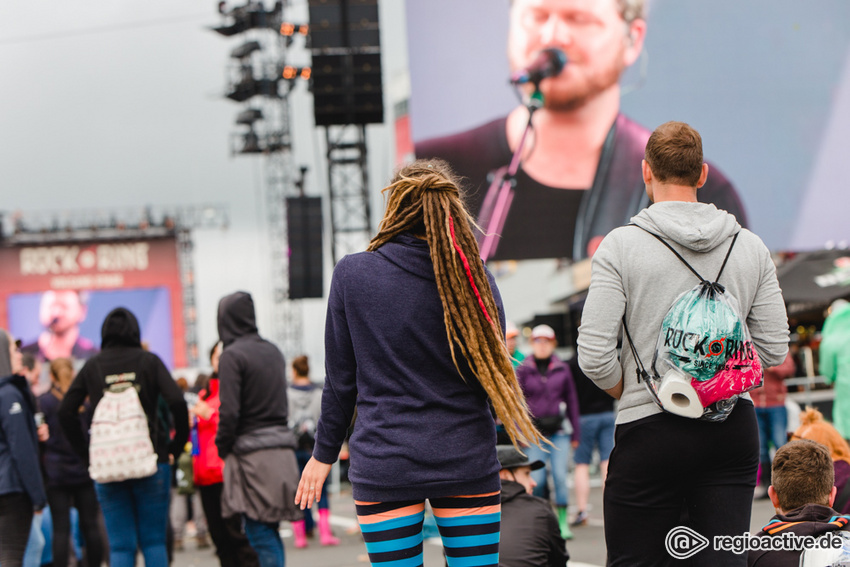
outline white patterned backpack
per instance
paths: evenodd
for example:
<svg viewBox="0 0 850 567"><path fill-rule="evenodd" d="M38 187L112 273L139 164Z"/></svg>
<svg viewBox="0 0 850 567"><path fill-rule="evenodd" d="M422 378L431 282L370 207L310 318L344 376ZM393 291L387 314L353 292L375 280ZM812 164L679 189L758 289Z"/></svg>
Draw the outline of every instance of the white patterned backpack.
<svg viewBox="0 0 850 567"><path fill-rule="evenodd" d="M89 450L89 473L92 479L100 484L148 477L157 472L158 457L154 450L151 440L147 417L141 404L136 388L132 384L124 383L113 386L105 391L93 414Z"/></svg>

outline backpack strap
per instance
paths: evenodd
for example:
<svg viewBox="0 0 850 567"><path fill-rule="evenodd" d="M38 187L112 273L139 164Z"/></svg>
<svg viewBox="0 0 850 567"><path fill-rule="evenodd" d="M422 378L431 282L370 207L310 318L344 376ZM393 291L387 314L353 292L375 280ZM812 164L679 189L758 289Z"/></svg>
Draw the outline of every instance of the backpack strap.
<svg viewBox="0 0 850 567"><path fill-rule="evenodd" d="M645 368L638 354L631 337L627 325L625 312L622 317L622 321L627 340L636 363L636 374L638 383L645 379L649 378L649 374Z"/></svg>
<svg viewBox="0 0 850 567"><path fill-rule="evenodd" d="M703 283L708 284L717 284L730 256L734 246L741 231L739 231L734 234L731 242L717 276L713 282L710 282L704 278L682 257L680 253L673 248L664 238L657 234L633 223L631 223L626 226L635 226L643 230L654 237L665 246Z"/></svg>
<svg viewBox="0 0 850 567"><path fill-rule="evenodd" d="M729 258L731 254L731 252L740 233L740 231L735 233L728 249L725 257L722 264L717 276L714 281L718 282L724 269Z"/></svg>

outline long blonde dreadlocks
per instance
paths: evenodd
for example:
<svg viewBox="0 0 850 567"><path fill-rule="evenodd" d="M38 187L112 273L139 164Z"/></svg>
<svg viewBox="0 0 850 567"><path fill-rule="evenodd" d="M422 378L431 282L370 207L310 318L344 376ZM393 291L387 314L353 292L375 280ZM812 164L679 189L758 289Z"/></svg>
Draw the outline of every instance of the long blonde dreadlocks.
<svg viewBox="0 0 850 567"><path fill-rule="evenodd" d="M402 232L424 235L428 243L442 305L447 336L455 366L461 373L455 350L458 346L474 374L488 395L497 415L515 446L533 444L538 445L546 441L531 421L526 401L515 375L498 318L498 311L473 232L474 221L463 205L458 185L447 163L439 160L419 160L401 169L384 192L389 193L386 212L377 234L367 249L372 252Z"/></svg>

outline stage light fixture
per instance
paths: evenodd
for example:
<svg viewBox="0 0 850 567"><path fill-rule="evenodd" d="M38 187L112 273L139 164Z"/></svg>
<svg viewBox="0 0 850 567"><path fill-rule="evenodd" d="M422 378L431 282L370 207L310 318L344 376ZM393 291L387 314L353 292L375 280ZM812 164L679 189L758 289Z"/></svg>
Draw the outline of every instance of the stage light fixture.
<svg viewBox="0 0 850 567"><path fill-rule="evenodd" d="M243 59L250 56L253 53L261 49L261 44L257 41L249 41L241 45L231 51L231 57L235 59Z"/></svg>
<svg viewBox="0 0 850 567"><path fill-rule="evenodd" d="M255 96L263 96L277 98L282 98L278 88L278 83L282 77L276 76L269 78L254 78L252 74L246 73L240 81L231 85L230 90L225 96L237 102L243 102Z"/></svg>
<svg viewBox="0 0 850 567"><path fill-rule="evenodd" d="M211 28L216 32L227 37L253 29L276 29L280 26L283 5L282 1L276 2L273 8L267 11L261 3L250 1L243 6L237 7L227 12L225 4L219 2L219 12L231 19L231 23Z"/></svg>
<svg viewBox="0 0 850 567"><path fill-rule="evenodd" d="M251 125L257 121L263 119L263 114L261 110L256 108L251 108L244 110L237 115L236 124Z"/></svg>
<svg viewBox="0 0 850 567"><path fill-rule="evenodd" d="M309 33L309 26L305 24L296 24L289 22L285 22L281 24L280 31L281 35L288 36L292 36L298 34L305 36Z"/></svg>
<svg viewBox="0 0 850 567"><path fill-rule="evenodd" d="M243 145L241 149L238 153L243 154L262 153L262 148L260 147L259 138L256 132L251 127L243 136Z"/></svg>

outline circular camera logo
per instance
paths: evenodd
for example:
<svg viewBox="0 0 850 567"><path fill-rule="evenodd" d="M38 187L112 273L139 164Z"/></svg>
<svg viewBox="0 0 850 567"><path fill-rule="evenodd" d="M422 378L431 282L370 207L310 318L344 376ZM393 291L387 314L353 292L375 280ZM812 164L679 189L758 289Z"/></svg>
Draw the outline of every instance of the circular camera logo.
<svg viewBox="0 0 850 567"><path fill-rule="evenodd" d="M709 540L694 530L685 526L677 526L669 531L665 540L665 545L668 553L674 558L680 560L686 559L695 555L704 549L709 546Z"/></svg>

